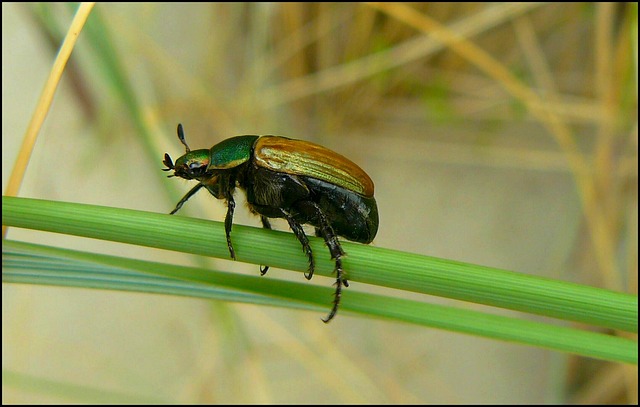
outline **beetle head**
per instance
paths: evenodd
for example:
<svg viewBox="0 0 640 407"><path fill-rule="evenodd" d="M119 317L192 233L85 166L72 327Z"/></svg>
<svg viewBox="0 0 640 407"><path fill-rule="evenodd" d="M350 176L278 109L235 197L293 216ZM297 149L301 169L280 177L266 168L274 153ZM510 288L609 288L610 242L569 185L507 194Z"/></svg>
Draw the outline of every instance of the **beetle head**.
<svg viewBox="0 0 640 407"><path fill-rule="evenodd" d="M180 157L173 163L171 158L166 152L165 154L163 162L167 168L162 169L165 171L175 171L170 177L175 176L189 180L194 179L201 181L202 179L210 177L212 174L208 173L209 159L209 150L205 149L189 151L188 153Z"/></svg>
<svg viewBox="0 0 640 407"><path fill-rule="evenodd" d="M177 130L178 138L185 147L186 153L175 161L175 165L169 155L166 152L162 163L168 168L164 168L163 171L173 171L175 172L167 177L180 177L189 180L193 179L200 180L208 176L207 171L210 161L209 150L203 149L191 151L186 142L182 125L178 124Z"/></svg>

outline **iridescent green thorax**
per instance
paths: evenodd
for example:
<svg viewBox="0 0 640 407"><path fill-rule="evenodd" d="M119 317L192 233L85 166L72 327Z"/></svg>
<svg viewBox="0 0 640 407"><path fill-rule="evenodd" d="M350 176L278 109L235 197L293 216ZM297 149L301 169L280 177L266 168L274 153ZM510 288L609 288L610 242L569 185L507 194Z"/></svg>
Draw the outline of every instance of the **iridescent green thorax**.
<svg viewBox="0 0 640 407"><path fill-rule="evenodd" d="M228 169L236 167L250 160L253 145L258 136L252 135L245 136L237 136L224 140L210 148L210 158L209 169Z"/></svg>

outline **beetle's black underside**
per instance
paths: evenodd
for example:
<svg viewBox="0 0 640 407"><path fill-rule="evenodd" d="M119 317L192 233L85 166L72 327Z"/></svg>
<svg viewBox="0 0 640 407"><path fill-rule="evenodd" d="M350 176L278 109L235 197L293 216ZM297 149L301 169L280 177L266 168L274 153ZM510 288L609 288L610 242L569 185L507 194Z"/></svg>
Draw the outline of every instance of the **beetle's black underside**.
<svg viewBox="0 0 640 407"><path fill-rule="evenodd" d="M349 215L357 212L353 201L346 196L341 198L340 194L347 195L343 189L319 180L289 174L279 173L248 164L246 171L248 176L238 178L238 186L246 191L249 208L260 216L264 227L270 228L267 218L284 218L299 241L309 260L309 268L304 277L311 280L315 267L313 253L302 225L307 224L315 226L317 235L324 238L332 259L335 261L336 284L334 304L330 313L323 321L327 322L335 316L340 302L342 286L348 286L342 267L341 257L345 254L336 236L343 234L349 239L353 237L363 240L362 233L355 233L352 227L344 227L349 223L345 218L336 223L336 218L329 217L326 213L343 215L335 205L337 201L341 207L348 208ZM264 274L269 267L263 267L260 272ZM364 211L368 217L370 211ZM340 228L337 232L335 224Z"/></svg>

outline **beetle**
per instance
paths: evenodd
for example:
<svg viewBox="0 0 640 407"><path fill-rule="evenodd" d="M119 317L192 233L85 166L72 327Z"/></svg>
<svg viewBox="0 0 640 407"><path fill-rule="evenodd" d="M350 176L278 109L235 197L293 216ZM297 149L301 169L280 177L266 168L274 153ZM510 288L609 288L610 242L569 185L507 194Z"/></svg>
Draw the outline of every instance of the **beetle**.
<svg viewBox="0 0 640 407"><path fill-rule="evenodd" d="M225 233L229 252L232 259L236 258L230 235L232 227L235 204L233 196L236 187L245 191L249 209L253 213L259 215L264 228L271 229L269 218L282 218L286 220L308 258L309 267L305 277L310 280L314 273L315 264L312 251L302 225L309 224L315 227L316 236L323 238L335 263L336 284L332 310L323 320L326 324L337 314L343 286L348 287L348 282L342 267L342 258L345 254L338 239L339 235L349 240L367 244L372 242L376 235L379 221L377 205L374 196L374 185L367 173L354 163L340 154L314 143L278 136L245 135L228 138L208 149L191 150L186 142L182 125L178 123L177 136L187 151L174 162L166 152L162 163L167 167L163 171L174 171L169 177L178 177L199 182L177 204L170 214L175 214L193 195L204 188L216 198L226 201ZM270 267L261 265L260 271L263 276Z"/></svg>

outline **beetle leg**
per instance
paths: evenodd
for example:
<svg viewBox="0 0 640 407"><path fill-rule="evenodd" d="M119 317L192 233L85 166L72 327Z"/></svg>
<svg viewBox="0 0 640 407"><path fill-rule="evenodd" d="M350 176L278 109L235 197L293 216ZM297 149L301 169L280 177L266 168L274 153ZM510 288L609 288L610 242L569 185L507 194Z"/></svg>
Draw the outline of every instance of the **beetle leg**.
<svg viewBox="0 0 640 407"><path fill-rule="evenodd" d="M263 228L271 230L271 226L269 221L268 218L262 215L260 215L261 220L263 227ZM261 264L260 269L260 273L261 275L265 275L267 272L269 268L269 266L262 266Z"/></svg>
<svg viewBox="0 0 640 407"><path fill-rule="evenodd" d="M324 238L324 236L322 231L320 228L316 227L315 229L315 233L316 237L320 237ZM347 279L342 279L342 282L345 287L349 287L349 284Z"/></svg>
<svg viewBox="0 0 640 407"><path fill-rule="evenodd" d="M236 260L235 252L233 248L230 236L231 229L232 227L233 217L235 206L235 202L232 195L228 193L227 200L227 204L228 210L225 219L225 230L228 247L232 260Z"/></svg>
<svg viewBox="0 0 640 407"><path fill-rule="evenodd" d="M173 211L170 212L171 215L175 214L183 205L184 203L200 190L203 186L203 184L199 183L193 188L180 200L176 206Z"/></svg>
<svg viewBox="0 0 640 407"><path fill-rule="evenodd" d="M336 283L334 284L336 287L334 295L333 305L331 310L328 316L321 320L325 323L328 323L336 314L338 310L341 297L342 289L342 285L344 281L345 287L348 287L348 283L346 283L346 280L342 280L342 263L340 257L335 259L336 265L335 269L337 276Z"/></svg>
<svg viewBox="0 0 640 407"><path fill-rule="evenodd" d="M271 230L271 225L267 217L263 215L260 215L261 220L263 227L263 228Z"/></svg>
<svg viewBox="0 0 640 407"><path fill-rule="evenodd" d="M336 235L327 218L320 207L315 202L309 201L298 203L298 206L304 213L313 217L319 226L315 228L317 233L324 238L325 242L329 249L331 258L335 260L336 286L334 297L333 306L328 316L322 321L327 323L336 315L341 298L342 286L348 287L348 283L343 271L341 257L345 254L341 247Z"/></svg>
<svg viewBox="0 0 640 407"><path fill-rule="evenodd" d="M348 283L343 271L341 257L345 254L333 230L329 224L325 221L325 227L322 228L323 236L331 254L331 258L335 260L335 267L336 279L333 306L328 316L322 321L327 323L336 315L340 302L342 290L342 285L348 288ZM322 213L322 218L326 219Z"/></svg>
<svg viewBox="0 0 640 407"><path fill-rule="evenodd" d="M289 224L290 227L301 244L303 248L303 251L308 255L309 264L308 273L304 274L306 279L310 280L314 273L315 268L315 264L311 248L307 237L301 224L296 220L288 213L282 210L282 214Z"/></svg>

